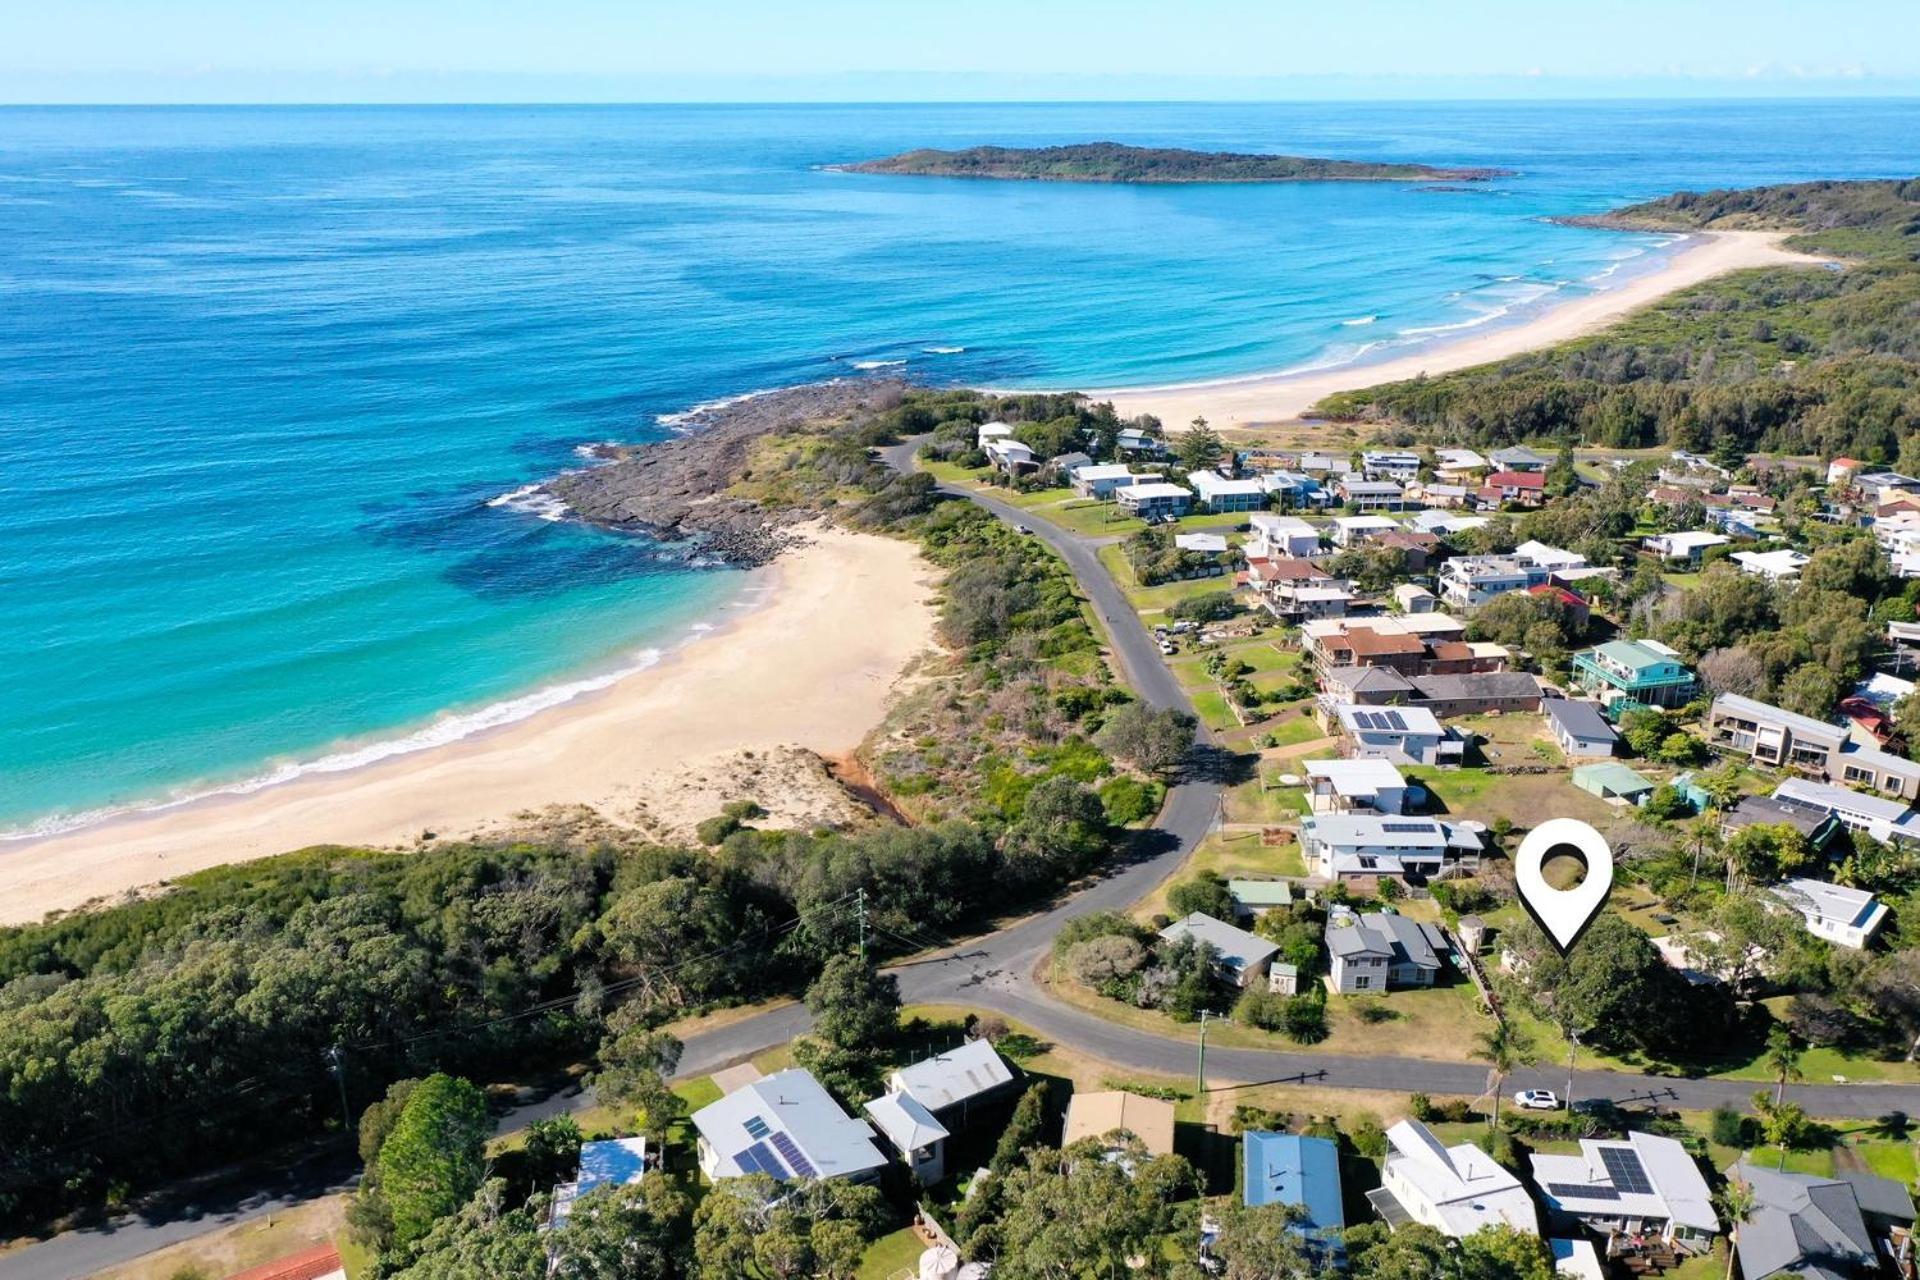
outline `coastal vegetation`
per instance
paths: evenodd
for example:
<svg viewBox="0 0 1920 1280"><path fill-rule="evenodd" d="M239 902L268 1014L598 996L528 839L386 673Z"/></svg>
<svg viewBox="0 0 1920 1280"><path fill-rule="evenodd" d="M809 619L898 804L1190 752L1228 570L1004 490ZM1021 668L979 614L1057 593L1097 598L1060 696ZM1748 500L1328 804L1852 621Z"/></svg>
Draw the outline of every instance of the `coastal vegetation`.
<svg viewBox="0 0 1920 1280"><path fill-rule="evenodd" d="M1510 171L1480 167L1439 167L1425 164L1385 163L1293 156L1130 146L1108 141L1039 148L981 146L958 150L919 149L843 167L856 173L1019 180L1124 183L1261 183L1303 181L1483 181L1506 175Z"/></svg>
<svg viewBox="0 0 1920 1280"><path fill-rule="evenodd" d="M1621 210L1598 222L1641 229L1792 231L1788 246L1846 260L1842 267L1807 265L1742 271L1683 290L1591 337L1451 374L1408 380L1329 396L1312 410L1326 419L1391 424L1383 434L1388 440L1432 437L1484 445L1563 437L1609 448L1672 447L1739 458L1752 451L1853 457L1912 470L1920 466L1920 346L1912 318L1920 304L1920 180L1822 183L1674 196Z"/></svg>

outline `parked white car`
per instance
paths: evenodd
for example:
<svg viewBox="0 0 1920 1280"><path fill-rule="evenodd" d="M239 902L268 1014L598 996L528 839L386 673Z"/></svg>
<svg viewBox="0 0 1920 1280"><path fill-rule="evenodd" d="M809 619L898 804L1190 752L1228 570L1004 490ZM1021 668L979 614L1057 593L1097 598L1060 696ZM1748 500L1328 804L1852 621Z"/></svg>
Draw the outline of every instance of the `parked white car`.
<svg viewBox="0 0 1920 1280"><path fill-rule="evenodd" d="M1538 1089L1519 1090L1514 1096L1514 1103L1523 1109L1536 1110L1558 1110L1562 1106L1556 1094L1549 1090Z"/></svg>

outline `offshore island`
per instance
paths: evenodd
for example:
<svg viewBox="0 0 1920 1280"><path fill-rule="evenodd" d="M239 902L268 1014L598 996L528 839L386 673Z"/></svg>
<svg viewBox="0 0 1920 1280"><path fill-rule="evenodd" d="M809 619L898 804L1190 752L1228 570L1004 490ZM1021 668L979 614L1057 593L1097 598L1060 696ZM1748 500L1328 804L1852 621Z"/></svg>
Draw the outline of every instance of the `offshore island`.
<svg viewBox="0 0 1920 1280"><path fill-rule="evenodd" d="M1124 184L1253 183L1350 181L1480 182L1513 175L1511 170L1485 167L1444 167L1415 163L1382 163L1284 155L1137 147L1109 141L1038 148L980 146L959 150L917 149L879 159L832 167L845 172L907 176Z"/></svg>

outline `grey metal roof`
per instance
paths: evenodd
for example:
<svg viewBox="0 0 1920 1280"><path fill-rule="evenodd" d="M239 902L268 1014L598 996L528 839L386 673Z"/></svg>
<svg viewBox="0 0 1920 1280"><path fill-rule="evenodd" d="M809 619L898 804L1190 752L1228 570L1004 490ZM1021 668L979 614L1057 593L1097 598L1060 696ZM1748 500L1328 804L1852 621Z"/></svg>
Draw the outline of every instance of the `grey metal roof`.
<svg viewBox="0 0 1920 1280"><path fill-rule="evenodd" d="M898 1069L892 1077L895 1089L912 1096L929 1110L937 1112L955 1104L994 1091L1013 1080L1012 1070L990 1042L983 1040L970 1040L959 1047Z"/></svg>
<svg viewBox="0 0 1920 1280"><path fill-rule="evenodd" d="M1736 694L1724 693L1717 696L1711 708L1712 714L1732 714L1741 718L1758 722L1768 722L1787 727L1797 735L1816 738L1836 745L1845 739L1845 733L1835 725L1792 712Z"/></svg>
<svg viewBox="0 0 1920 1280"><path fill-rule="evenodd" d="M1421 699L1442 702L1483 699L1505 700L1540 696L1539 682L1533 676L1523 672L1493 672L1428 675L1413 677L1411 683Z"/></svg>
<svg viewBox="0 0 1920 1280"><path fill-rule="evenodd" d="M1338 667L1328 669L1323 678L1328 684L1336 684L1352 693L1371 692L1404 693L1413 691L1414 686L1408 679L1390 668L1382 666Z"/></svg>
<svg viewBox="0 0 1920 1280"><path fill-rule="evenodd" d="M1555 698L1544 700L1543 707L1545 714L1567 733L1575 738L1613 742L1617 736L1596 705L1585 701Z"/></svg>
<svg viewBox="0 0 1920 1280"><path fill-rule="evenodd" d="M1838 1180L1767 1169L1743 1160L1728 1172L1751 1187L1756 1204L1739 1230L1737 1248L1742 1274L1760 1280L1784 1271L1807 1275L1852 1275L1858 1264L1873 1260L1873 1243L1851 1185Z"/></svg>
<svg viewBox="0 0 1920 1280"><path fill-rule="evenodd" d="M722 1174L767 1171L783 1181L792 1176L831 1178L880 1167L887 1162L872 1141L872 1131L864 1121L848 1116L812 1074L804 1069L789 1068L747 1085L694 1113L693 1124L724 1163Z"/></svg>

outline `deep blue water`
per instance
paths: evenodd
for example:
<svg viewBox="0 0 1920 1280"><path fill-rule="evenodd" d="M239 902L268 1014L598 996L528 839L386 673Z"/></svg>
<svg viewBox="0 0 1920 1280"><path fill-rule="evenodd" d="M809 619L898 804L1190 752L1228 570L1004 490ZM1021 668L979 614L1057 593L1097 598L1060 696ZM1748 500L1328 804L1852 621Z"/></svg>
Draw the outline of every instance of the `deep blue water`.
<svg viewBox="0 0 1920 1280"><path fill-rule="evenodd" d="M657 436L665 416L707 399L876 367L996 385L1109 385L1186 380L1335 361L1505 320L1655 263L1660 241L1551 226L1541 216L1598 210L1676 188L1913 173L1920 150L1920 103L1513 104L0 110L0 827L9 828L445 738L565 697L577 681L625 669L724 606L740 578L493 500L577 460L582 443ZM955 182L833 174L817 167L919 146L1094 140L1510 166L1519 176L1461 193L1385 184L1151 188Z"/></svg>

